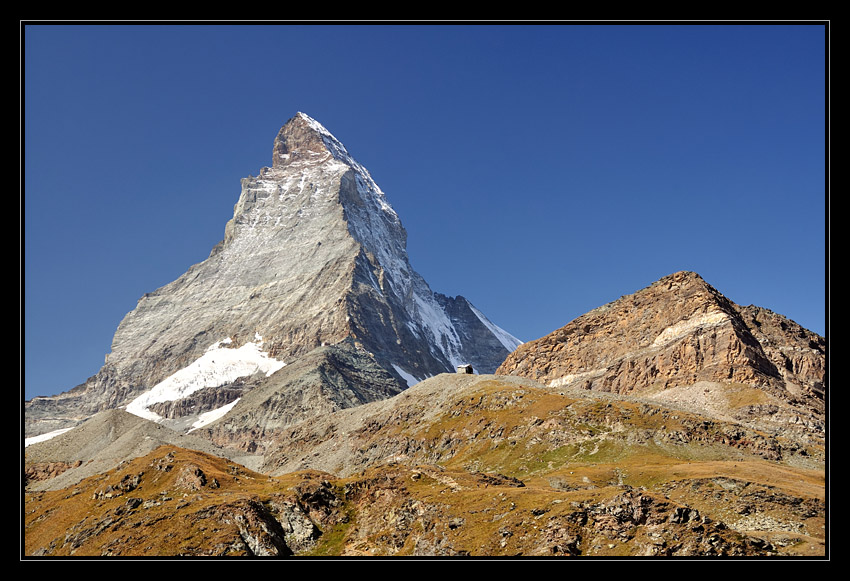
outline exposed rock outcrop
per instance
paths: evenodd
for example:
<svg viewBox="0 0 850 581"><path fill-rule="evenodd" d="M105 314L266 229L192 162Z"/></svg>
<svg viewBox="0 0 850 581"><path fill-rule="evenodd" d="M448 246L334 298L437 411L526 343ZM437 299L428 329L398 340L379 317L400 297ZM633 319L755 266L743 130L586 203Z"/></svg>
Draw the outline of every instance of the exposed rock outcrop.
<svg viewBox="0 0 850 581"><path fill-rule="evenodd" d="M559 491L495 473L470 472L431 465L412 466L384 465L343 480L323 472L306 471L271 479L202 453L165 446L112 472L81 481L73 490L28 494L25 507L26 533L25 553L29 556L296 556L300 555L379 556L655 556L762 556L798 553L805 526L788 534L781 543L738 529L706 514L716 512L715 507L698 508L655 491L615 484L575 491ZM823 513L817 501L796 498L777 492L758 497L757 507L775 511L761 516L763 524L779 519L781 507L790 502L804 520Z"/></svg>
<svg viewBox="0 0 850 581"><path fill-rule="evenodd" d="M258 382L232 409L227 416L207 426L194 431L194 435L208 439L218 445L237 449L252 454L262 454L270 443L282 437L287 427L305 420L309 421L327 416L336 411L391 397L402 392L394 375L379 365L373 355L349 342L344 342L334 346L321 347L295 361L278 372Z"/></svg>
<svg viewBox="0 0 850 581"><path fill-rule="evenodd" d="M663 278L644 289L599 307L544 337L524 344L507 357L495 373L528 377L554 387L566 387L616 393L690 401L697 409L710 410L741 419L749 419L777 431L793 426L799 434L822 439L824 430L825 339L780 316L758 307L739 307L693 272L679 272Z"/></svg>

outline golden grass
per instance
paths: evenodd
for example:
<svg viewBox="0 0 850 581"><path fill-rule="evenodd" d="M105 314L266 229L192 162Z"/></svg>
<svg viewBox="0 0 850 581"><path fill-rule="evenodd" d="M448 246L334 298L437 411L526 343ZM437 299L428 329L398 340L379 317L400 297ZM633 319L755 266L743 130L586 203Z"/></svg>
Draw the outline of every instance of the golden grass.
<svg viewBox="0 0 850 581"><path fill-rule="evenodd" d="M723 394L730 409L738 409L755 405L768 404L772 402L772 397L767 393L761 389L734 382L733 384L724 384Z"/></svg>
<svg viewBox="0 0 850 581"><path fill-rule="evenodd" d="M328 479L340 494L346 485L385 490L388 510L398 508L391 502L416 501L426 507L440 507L440 527L456 518L464 523L451 530L452 547L482 556L534 551L531 541L550 517L568 517L574 503L598 503L631 487L691 504L706 514L732 516L727 505L713 504L709 495L696 496L688 483L708 479L725 478L775 489L797 498L824 500L824 471L802 469L770 461L720 443L697 442L675 443L657 441L652 435L685 432L701 418L691 414L647 407L632 401L578 399L539 389L492 380L480 382L476 391L458 399L431 423L415 429L401 425L392 426L393 434L422 441L429 457L443 458L439 466L377 466L343 480L320 472L300 472L272 478L221 459L189 450L165 446L124 466L61 491L25 495L25 553L55 545L58 554L69 554L71 548L58 549L68 536L105 522L104 516L116 515L100 535L81 546L78 554L99 555L119 546L123 554L195 554L209 547L232 542L239 532L219 519L198 517L227 503L256 498L262 502L290 493L304 479ZM415 549L413 539L424 534L419 521L400 547L387 544L396 532L391 526L363 520L380 505L357 505L352 496L335 509L341 518L325 528L309 555L320 556L348 554L411 554ZM184 465L197 466L220 486L196 491L178 490L176 480ZM116 485L124 474L142 474L139 489L115 498L96 497L110 484ZM767 393L735 385L726 394L736 406L762 404ZM119 514L130 496L158 502L126 519ZM524 486L496 485L475 472L497 473L523 480ZM630 548L621 543L605 543L599 551L606 554L629 554ZM157 470L153 465L168 461L170 453L175 468L169 471ZM529 532L506 537L502 529ZM387 437L385 430L372 437Z"/></svg>

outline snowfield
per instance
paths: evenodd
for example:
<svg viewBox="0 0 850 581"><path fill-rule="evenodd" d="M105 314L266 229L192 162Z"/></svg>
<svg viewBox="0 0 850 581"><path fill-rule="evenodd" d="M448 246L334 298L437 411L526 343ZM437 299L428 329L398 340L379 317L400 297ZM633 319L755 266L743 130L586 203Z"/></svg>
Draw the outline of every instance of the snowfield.
<svg viewBox="0 0 850 581"><path fill-rule="evenodd" d="M64 428L29 438L25 438L25 448L33 444L49 440L66 432L74 428Z"/></svg>
<svg viewBox="0 0 850 581"><path fill-rule="evenodd" d="M407 372L396 364L392 365L395 370L406 382L409 388L411 387L419 382L419 380L411 374Z"/></svg>
<svg viewBox="0 0 850 581"><path fill-rule="evenodd" d="M283 367L285 363L269 357L262 349L262 339L258 334L253 341L238 348L230 348L226 346L232 342L229 338L214 344L197 360L167 378L131 402L126 407L126 411L143 418L158 422L164 419L147 408L156 403L180 400L199 390L210 387L218 387L232 382L237 379L261 372L268 376ZM219 409L204 415L213 419L221 416L212 417ZM219 415L223 415L228 410L224 410ZM201 426L196 424L193 429Z"/></svg>
<svg viewBox="0 0 850 581"><path fill-rule="evenodd" d="M476 308L470 303L470 308L479 319L493 334L509 352L513 352L523 342L499 327L490 321Z"/></svg>
<svg viewBox="0 0 850 581"><path fill-rule="evenodd" d="M125 406L126 411L142 418L160 423L164 418L146 408L156 403L179 400L203 388L222 386L244 377L260 372L268 376L287 364L274 359L262 351L263 338L255 334L255 340L238 348L226 347L233 342L228 338L218 342L209 347L203 355L188 366L176 372ZM220 408L201 414L188 432L190 432L206 425L224 416L239 401L238 399ZM66 428L25 439L25 447L54 438L73 428Z"/></svg>

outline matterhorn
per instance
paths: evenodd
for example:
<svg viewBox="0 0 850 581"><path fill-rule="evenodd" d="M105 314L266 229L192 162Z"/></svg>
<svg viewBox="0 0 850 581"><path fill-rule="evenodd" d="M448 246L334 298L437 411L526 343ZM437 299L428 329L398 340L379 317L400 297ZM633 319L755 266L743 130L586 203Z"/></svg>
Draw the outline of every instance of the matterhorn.
<svg viewBox="0 0 850 581"><path fill-rule="evenodd" d="M241 192L221 241L204 261L192 266L176 280L143 296L119 324L103 368L86 382L64 393L25 402L27 438L75 426L100 411L119 409L184 432L210 428L210 424L229 426L225 437L219 429L217 437L250 449L261 435L310 416L390 397L426 378L467 365L477 372L492 373L521 342L491 322L465 298L437 294L410 265L402 223L373 178L332 134L311 117L300 112L282 127L273 142L271 165L242 180Z"/></svg>

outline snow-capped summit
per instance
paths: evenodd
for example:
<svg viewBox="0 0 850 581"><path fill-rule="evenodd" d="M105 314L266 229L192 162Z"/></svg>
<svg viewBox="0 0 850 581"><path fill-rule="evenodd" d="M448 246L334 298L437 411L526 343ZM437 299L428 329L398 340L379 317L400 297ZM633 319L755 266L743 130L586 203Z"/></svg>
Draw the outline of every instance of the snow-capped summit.
<svg viewBox="0 0 850 581"><path fill-rule="evenodd" d="M281 127L273 143L271 165L242 180L240 194L222 240L202 262L168 285L144 295L118 326L107 361L99 373L67 394L26 403L31 436L63 427L99 410L122 407L153 419L169 418L184 428L195 424L200 415L231 404L269 370L273 373L320 347L344 344L372 361L403 389L415 382L469 363L479 372L492 372L520 342L489 320L463 297L450 298L434 292L409 263L403 224L370 174L325 127L307 115L300 112Z"/></svg>

